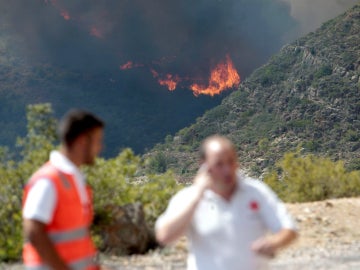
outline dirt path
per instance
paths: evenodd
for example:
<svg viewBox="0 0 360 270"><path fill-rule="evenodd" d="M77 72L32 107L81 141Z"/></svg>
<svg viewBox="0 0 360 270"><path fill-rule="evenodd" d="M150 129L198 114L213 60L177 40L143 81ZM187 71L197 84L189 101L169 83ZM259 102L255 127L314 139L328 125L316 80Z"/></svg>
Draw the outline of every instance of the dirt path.
<svg viewBox="0 0 360 270"><path fill-rule="evenodd" d="M300 238L294 245L280 253L278 257L271 262L271 269L278 270L286 270L284 269L296 270L360 270L360 198L354 198L350 199L345 199L331 200L320 202L297 204L289 204L288 209L296 219L298 223L300 231ZM116 257L103 257L104 264L116 270L176 270L185 269L186 265L186 241L182 240L173 247L154 251L146 255L140 256ZM18 265L0 265L0 269L18 270L22 268Z"/></svg>
<svg viewBox="0 0 360 270"><path fill-rule="evenodd" d="M287 206L292 215L297 221L300 231L300 238L294 245L280 253L278 257L271 263L271 269L312 270L325 270L360 269L360 198L353 198L351 199L341 199L310 203L294 204L288 204ZM143 256L122 257L112 258L105 258L105 263L115 269L135 270L136 269L148 270L159 269L167 270L174 269L184 269L186 257L186 241L180 241L175 247L169 248Z"/></svg>

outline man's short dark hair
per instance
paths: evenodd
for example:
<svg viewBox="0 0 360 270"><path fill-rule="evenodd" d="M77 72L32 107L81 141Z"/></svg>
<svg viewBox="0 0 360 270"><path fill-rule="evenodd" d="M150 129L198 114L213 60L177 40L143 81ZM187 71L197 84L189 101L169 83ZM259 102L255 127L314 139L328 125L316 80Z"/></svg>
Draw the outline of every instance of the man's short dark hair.
<svg viewBox="0 0 360 270"><path fill-rule="evenodd" d="M105 124L102 120L93 114L89 112L82 110L74 109L65 114L61 120L59 124L58 132L59 138L63 144L67 146L71 146L76 139L80 136L96 128L103 128Z"/></svg>

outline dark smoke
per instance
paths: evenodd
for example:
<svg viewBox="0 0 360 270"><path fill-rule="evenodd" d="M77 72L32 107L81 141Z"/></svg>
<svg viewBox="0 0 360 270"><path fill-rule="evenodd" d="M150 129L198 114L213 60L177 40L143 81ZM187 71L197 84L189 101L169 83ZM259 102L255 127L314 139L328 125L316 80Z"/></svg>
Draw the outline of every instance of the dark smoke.
<svg viewBox="0 0 360 270"><path fill-rule="evenodd" d="M241 73L248 74L252 69L260 64L284 44L284 36L295 28L295 24L288 5L279 0L184 0L180 1L162 0L135 0L129 1L121 0L66 0L28 1L12 0L5 4L14 29L25 38L29 56L36 60L77 69L113 69L130 60L148 65L160 65L159 68L170 72L177 72L185 76L203 76L209 72L209 67L224 59L226 54L230 54ZM65 20L62 15L66 11L70 20Z"/></svg>
<svg viewBox="0 0 360 270"><path fill-rule="evenodd" d="M20 94L16 101L13 96L6 99L2 95L0 107L9 129L25 127L24 121L14 121L14 111L23 115L24 103L52 102L58 116L71 107L87 108L104 117L107 123L107 142L106 155L115 155L121 147L131 147L137 152L142 152L164 138L166 134L172 134L191 123L206 110L218 104L227 93L215 97L201 96L195 99L189 89L182 89L171 92L157 83L150 72L152 68L161 74L170 73L183 77L206 81L210 70L229 54L243 80L255 68L264 63L287 42L320 23L311 16L324 18L326 12L330 12L326 4L348 2L352 0L176 0L0 0L0 29L8 32L17 41L9 45L21 63L28 63L29 67L14 66L11 74L16 78L16 82L7 82L9 91L18 81L24 89L17 89ZM120 66L131 61L138 67L131 70L120 70ZM26 74L28 68L36 78L17 78L18 74ZM335 12L346 8L341 3ZM47 74L51 79L42 79L41 74ZM5 135L0 134L0 140L4 141Z"/></svg>

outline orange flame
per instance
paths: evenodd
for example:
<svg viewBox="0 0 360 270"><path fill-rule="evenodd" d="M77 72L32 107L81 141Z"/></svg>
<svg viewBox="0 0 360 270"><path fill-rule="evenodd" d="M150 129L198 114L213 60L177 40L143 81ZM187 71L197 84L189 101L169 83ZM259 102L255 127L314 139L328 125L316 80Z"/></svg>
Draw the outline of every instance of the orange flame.
<svg viewBox="0 0 360 270"><path fill-rule="evenodd" d="M140 67L144 67L144 64L138 63L133 63L132 61L128 61L128 62L120 66L120 70L124 70Z"/></svg>
<svg viewBox="0 0 360 270"><path fill-rule="evenodd" d="M190 86L190 88L194 93L195 97L201 94L213 96L220 93L225 90L234 87L240 83L240 77L233 64L229 56L227 54L225 63L219 63L212 71L209 79L208 86L203 85L195 83Z"/></svg>
<svg viewBox="0 0 360 270"><path fill-rule="evenodd" d="M133 62L132 61L128 61L128 62L120 66L121 71L122 70L131 69L133 66Z"/></svg>
<svg viewBox="0 0 360 270"><path fill-rule="evenodd" d="M177 85L181 80L181 78L177 75L167 74L166 73L165 78L159 78L158 81L159 84L168 88L168 90L173 91L176 89ZM153 69L150 70L154 78L158 78L159 77L159 73Z"/></svg>
<svg viewBox="0 0 360 270"><path fill-rule="evenodd" d="M208 95L213 96L219 94L223 91L227 89L232 88L240 83L240 77L232 61L228 55L226 55L226 60L218 64L211 72L210 76L208 80L208 85L204 85L199 83L192 83L189 88L192 90L195 96L204 95ZM178 87L179 83L183 83L191 81L200 81L196 78L186 77L181 77L176 74L174 75L169 73L165 75L160 73L154 69L150 68L152 75L158 82L162 86L166 86L170 91L174 91ZM148 65L133 62L129 61L119 67L123 70L131 69L137 67L143 67Z"/></svg>
<svg viewBox="0 0 360 270"><path fill-rule="evenodd" d="M166 77L163 79L160 78L158 81L160 85L165 86L169 89L167 90L174 91L176 89L177 85L181 80L178 75L166 74Z"/></svg>

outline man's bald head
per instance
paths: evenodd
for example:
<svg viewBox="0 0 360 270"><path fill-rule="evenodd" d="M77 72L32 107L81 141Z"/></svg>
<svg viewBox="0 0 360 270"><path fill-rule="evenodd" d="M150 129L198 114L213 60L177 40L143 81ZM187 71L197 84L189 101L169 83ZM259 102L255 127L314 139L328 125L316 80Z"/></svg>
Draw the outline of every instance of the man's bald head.
<svg viewBox="0 0 360 270"><path fill-rule="evenodd" d="M219 135L215 135L205 139L201 146L201 162L206 169L212 179L213 179L212 188L213 191L219 194L228 194L234 191L237 181L237 176L238 164L237 155L234 144L228 139Z"/></svg>
<svg viewBox="0 0 360 270"><path fill-rule="evenodd" d="M200 155L201 161L205 161L206 160L209 153L214 153L222 151L230 151L236 154L236 149L234 145L230 140L223 136L218 135L214 135L209 137L204 140L200 147Z"/></svg>

